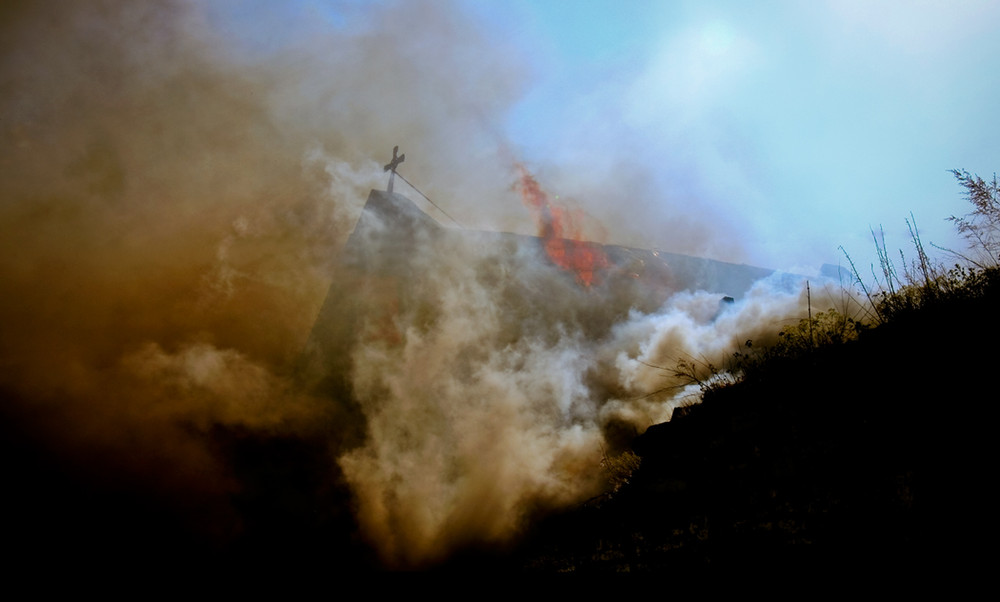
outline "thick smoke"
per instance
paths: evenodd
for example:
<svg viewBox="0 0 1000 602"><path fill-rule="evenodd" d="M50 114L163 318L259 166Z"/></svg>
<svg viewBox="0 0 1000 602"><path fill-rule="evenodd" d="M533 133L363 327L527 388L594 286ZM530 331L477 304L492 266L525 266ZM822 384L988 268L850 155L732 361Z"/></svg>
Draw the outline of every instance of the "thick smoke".
<svg viewBox="0 0 1000 602"><path fill-rule="evenodd" d="M723 367L737 345L749 338L764 344L792 317L806 314L805 294L763 280L741 300L729 307L714 293L679 293L652 314L629 309L631 298L587 280L548 258L546 245L494 237L419 230L404 267L420 274L414 281L401 274L369 277L365 299L375 307L358 325L359 334L352 348L354 396L366 420L366 441L341 457L340 464L357 495L360 521L392 566L417 566L481 541L503 542L519 532L538 509L563 507L601 492L608 484L600 469L602 455L618 453L615 429L639 433L649 425L669 420L675 407L697 402L700 390L691 377L711 379L707 364ZM697 363L697 374L686 376L672 371L681 359ZM393 224L368 224L375 238L393 231ZM380 247L374 239L358 246Z"/></svg>
<svg viewBox="0 0 1000 602"><path fill-rule="evenodd" d="M362 333L341 363L364 422L362 442L346 451L340 441L347 409L303 384L294 371L331 280L338 255L358 218L369 189L385 185L380 161L396 143L407 153L406 172L419 174L432 198L455 200L449 208L463 224L476 223L482 206L495 206L496 228L531 219L514 192L515 177L482 125L501 118L526 84L526 75L501 40L488 40L454 8L439 2L390 4L363 14L308 3L246 15L244 3L6 3L0 21L3 133L0 221L0 322L0 380L4 418L79 475L160 499L184 521L225 541L245 528L231 497L246 486L216 445L219 430L326 440L356 501L357 520L367 539L391 565L418 566L468 544L503 541L519 531L534 509L573 503L602 490L599 466L609 423L623 422L642 430L682 404L667 369L680 357L720 358L737 342L773 331L786 316L803 317L799 293L773 295L763 286L718 317L718 295L685 294L654 312L605 312L575 278L553 278L552 266L532 254L490 255L447 237L421 245L413 254L415 269L427 269L420 296L433 305L400 306L383 320L348 326ZM517 308L525 298L548 300L546 312L532 314Z"/></svg>

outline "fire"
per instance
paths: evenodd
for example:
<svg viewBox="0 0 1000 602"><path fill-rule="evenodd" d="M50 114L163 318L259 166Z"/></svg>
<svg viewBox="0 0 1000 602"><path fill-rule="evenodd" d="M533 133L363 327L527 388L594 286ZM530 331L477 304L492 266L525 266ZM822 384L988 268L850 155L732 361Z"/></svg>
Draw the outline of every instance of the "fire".
<svg viewBox="0 0 1000 602"><path fill-rule="evenodd" d="M546 253L552 262L563 269L574 272L579 282L588 287L593 284L600 269L608 267L610 262L600 245L582 239L582 228L580 222L581 213L552 203L545 192L524 166L519 164L515 164L518 174L517 188L525 204L534 214Z"/></svg>

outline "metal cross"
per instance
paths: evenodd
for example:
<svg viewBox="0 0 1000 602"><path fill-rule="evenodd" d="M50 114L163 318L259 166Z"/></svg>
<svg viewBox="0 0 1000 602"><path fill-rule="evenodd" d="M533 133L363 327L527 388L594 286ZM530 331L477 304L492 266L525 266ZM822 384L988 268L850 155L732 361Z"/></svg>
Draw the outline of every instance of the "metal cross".
<svg viewBox="0 0 1000 602"><path fill-rule="evenodd" d="M388 193L393 191L393 184L397 166L405 160L405 154L397 156L398 146L395 146L393 150L393 157L390 163L386 164L384 167L384 171L391 171L387 189Z"/></svg>

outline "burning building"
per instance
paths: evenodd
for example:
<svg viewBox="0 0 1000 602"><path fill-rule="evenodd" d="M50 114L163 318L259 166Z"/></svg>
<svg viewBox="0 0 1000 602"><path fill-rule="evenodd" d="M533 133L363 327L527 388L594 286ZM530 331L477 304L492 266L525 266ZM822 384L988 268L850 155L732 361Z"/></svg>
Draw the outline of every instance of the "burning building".
<svg viewBox="0 0 1000 602"><path fill-rule="evenodd" d="M342 479L350 491L359 531L389 567L424 567L460 550L511 540L537 512L570 506L606 490L602 454L617 454L650 425L669 420L674 409L696 402L699 388L670 370L679 358L697 357L718 364L741 342L774 334L781 319L805 314L804 297L796 288L799 278L766 269L653 250L581 240L568 224L562 208L553 203L524 171L516 188L536 218L537 236L446 226L401 193L372 189L335 266L328 292L315 320L302 355L299 383L315 398L332 400L336 415L335 454Z"/></svg>
<svg viewBox="0 0 1000 602"><path fill-rule="evenodd" d="M312 328L300 368L301 379L315 396L334 400L339 410L338 464L355 500L360 528L390 566L415 566L477 542L501 541L515 534L533 509L565 507L604 489L600 454L622 449L637 432L669 418L674 408L692 402L681 397L687 383L661 368L681 357L723 358L737 343L773 330L775 322L803 307L804 297L795 291L775 296L773 285L785 277L770 270L657 251L580 240L567 225L566 215L522 172L519 189L527 207L536 213L538 236L445 226L400 193L372 189L339 259L328 292Z"/></svg>
<svg viewBox="0 0 1000 602"><path fill-rule="evenodd" d="M410 198L391 191L372 190L345 249L308 341L306 356L310 374L324 383L321 387L338 398L348 395L349 385L341 379L350 372L351 350L365 344L394 345L405 339L404 329L432 325L444 310L440 291L487 290L495 297L485 308L512 340L527 332L548 332L559 323L579 329L580 335L596 341L608 336L614 325L627 319L630 312L653 313L672 296L683 291L700 291L717 295L720 310L749 291L753 283L775 274L774 270L660 251L596 243L567 237L559 216L530 176L522 172L521 192L539 219L539 236L447 227L420 209ZM431 278L450 280L447 287L427 285ZM469 268L456 272L450 268L457 261ZM404 313L418 320L398 318Z"/></svg>

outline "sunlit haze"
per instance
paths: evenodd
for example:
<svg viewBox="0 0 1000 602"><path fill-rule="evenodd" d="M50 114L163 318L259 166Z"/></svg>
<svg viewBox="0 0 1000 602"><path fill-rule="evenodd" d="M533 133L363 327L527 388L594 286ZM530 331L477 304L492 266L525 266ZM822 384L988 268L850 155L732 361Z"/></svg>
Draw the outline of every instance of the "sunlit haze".
<svg viewBox="0 0 1000 602"><path fill-rule="evenodd" d="M738 240L741 259L757 264L807 273L823 263L843 262L842 246L863 266L874 257L870 228L884 226L889 247L911 250L905 221L912 212L925 242L961 250L946 217L967 211L949 168L991 176L1000 158L993 98L1000 82L991 62L1000 52L996 24L1000 7L994 2L893 1L767 2L573 2L527 2L467 3L470 10L519 51L530 72L525 88L505 118L507 135L526 156L553 171L549 185L574 195L635 226L635 234L650 244L670 246L674 221L695 215L714 223L727 239L717 243L722 256L734 252L725 243ZM639 200L624 193L634 177L649 181ZM604 199L586 199L586 186L600 179Z"/></svg>

